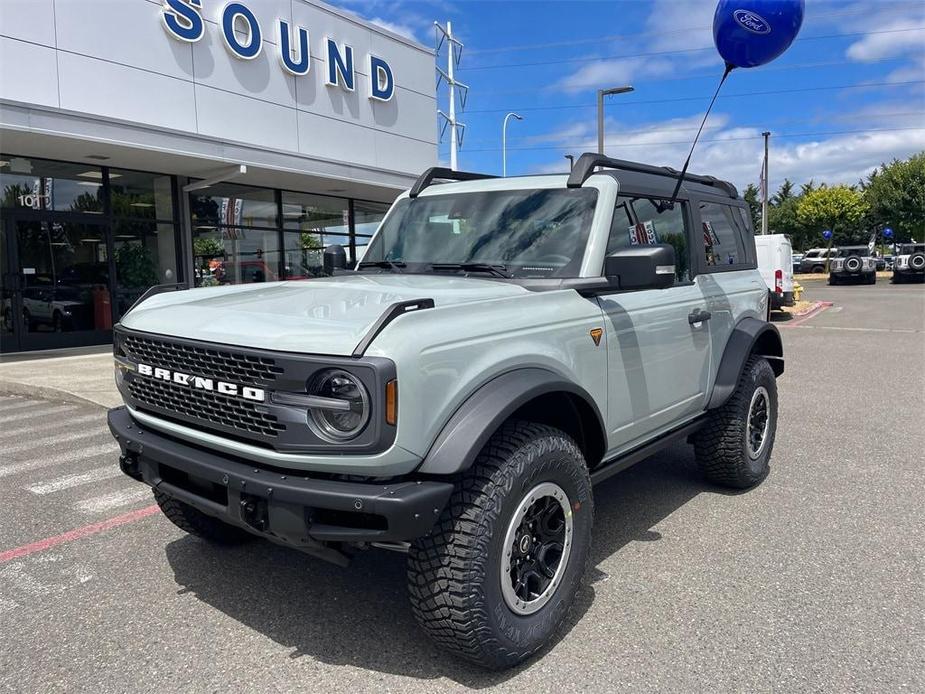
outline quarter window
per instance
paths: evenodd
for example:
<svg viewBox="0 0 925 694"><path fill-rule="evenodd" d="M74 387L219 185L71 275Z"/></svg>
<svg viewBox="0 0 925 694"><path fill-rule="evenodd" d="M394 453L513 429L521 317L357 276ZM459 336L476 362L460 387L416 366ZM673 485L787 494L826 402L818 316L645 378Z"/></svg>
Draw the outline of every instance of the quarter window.
<svg viewBox="0 0 925 694"><path fill-rule="evenodd" d="M678 281L690 281L690 275L685 208L686 203L670 203L660 200L641 197L620 196L617 201L610 232L606 253L609 255L620 250L640 245L663 244L670 244L675 248L676 277Z"/></svg>
<svg viewBox="0 0 925 694"><path fill-rule="evenodd" d="M741 243L736 232L736 227L733 215L736 214L736 208L728 205L708 202L700 202L700 214L702 225L702 239L704 246L705 262L708 267L728 266L746 263Z"/></svg>

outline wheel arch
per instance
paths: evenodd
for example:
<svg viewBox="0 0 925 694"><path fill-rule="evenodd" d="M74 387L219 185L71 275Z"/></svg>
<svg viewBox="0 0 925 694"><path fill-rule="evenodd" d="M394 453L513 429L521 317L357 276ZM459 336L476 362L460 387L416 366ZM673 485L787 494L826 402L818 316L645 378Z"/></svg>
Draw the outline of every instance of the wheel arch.
<svg viewBox="0 0 925 694"><path fill-rule="evenodd" d="M748 317L741 320L734 328L727 343L721 359L707 409L712 409L722 406L733 393L748 359L752 356L761 356L768 360L776 378L784 373L783 347L779 331L773 324L752 317Z"/></svg>
<svg viewBox="0 0 925 694"><path fill-rule="evenodd" d="M600 462L606 449L606 431L602 416L593 399L584 388L549 370L538 368L522 368L502 374L485 383L460 406L443 427L417 471L424 474L449 475L464 471L470 467L488 440L507 420L519 418L559 428L572 437L583 453L590 468Z"/></svg>

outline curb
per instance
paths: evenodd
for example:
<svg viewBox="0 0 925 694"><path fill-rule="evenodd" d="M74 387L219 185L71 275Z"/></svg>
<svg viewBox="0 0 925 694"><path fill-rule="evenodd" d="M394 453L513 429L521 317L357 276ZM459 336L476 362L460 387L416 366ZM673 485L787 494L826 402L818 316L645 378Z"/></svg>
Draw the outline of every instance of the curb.
<svg viewBox="0 0 925 694"><path fill-rule="evenodd" d="M22 396L44 400L92 406L106 410L111 406L86 397L48 386L41 386L11 381L0 381L0 394Z"/></svg>

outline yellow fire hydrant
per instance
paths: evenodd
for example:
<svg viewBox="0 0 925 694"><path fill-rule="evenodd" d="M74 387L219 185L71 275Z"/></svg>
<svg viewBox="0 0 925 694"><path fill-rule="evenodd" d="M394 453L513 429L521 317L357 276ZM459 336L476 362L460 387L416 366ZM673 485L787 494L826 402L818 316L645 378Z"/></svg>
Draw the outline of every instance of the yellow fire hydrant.
<svg viewBox="0 0 925 694"><path fill-rule="evenodd" d="M804 289L798 282L794 281L793 287L794 301L800 301L802 296Z"/></svg>

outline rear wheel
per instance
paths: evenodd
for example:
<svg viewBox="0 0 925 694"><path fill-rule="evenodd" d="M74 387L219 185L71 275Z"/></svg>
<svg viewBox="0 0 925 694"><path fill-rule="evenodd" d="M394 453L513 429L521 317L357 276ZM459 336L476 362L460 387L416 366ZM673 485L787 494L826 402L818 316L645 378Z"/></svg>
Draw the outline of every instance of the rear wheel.
<svg viewBox="0 0 925 694"><path fill-rule="evenodd" d="M746 363L735 391L724 405L709 413L707 423L694 437L695 451L698 464L711 482L725 486L742 489L751 487L762 481L769 473L769 461L775 438L778 406L775 375L766 358L752 357Z"/></svg>
<svg viewBox="0 0 925 694"><path fill-rule="evenodd" d="M825 271L825 266L821 265L814 265L811 269L812 274L813 273L821 273Z"/></svg>
<svg viewBox="0 0 925 694"><path fill-rule="evenodd" d="M461 478L433 533L414 542L409 551L408 582L413 612L420 625L441 646L484 667L496 669L508 668L534 655L551 640L563 622L581 584L589 556L593 508L590 480L582 453L568 436L553 427L523 422L508 423L492 437L473 466Z"/></svg>
<svg viewBox="0 0 925 694"><path fill-rule="evenodd" d="M190 505L173 498L159 491L154 490L154 495L156 502L166 517L175 525L189 534L197 536L218 545L235 545L251 540L252 536L245 531L199 511Z"/></svg>

